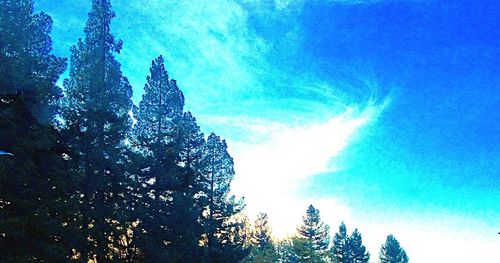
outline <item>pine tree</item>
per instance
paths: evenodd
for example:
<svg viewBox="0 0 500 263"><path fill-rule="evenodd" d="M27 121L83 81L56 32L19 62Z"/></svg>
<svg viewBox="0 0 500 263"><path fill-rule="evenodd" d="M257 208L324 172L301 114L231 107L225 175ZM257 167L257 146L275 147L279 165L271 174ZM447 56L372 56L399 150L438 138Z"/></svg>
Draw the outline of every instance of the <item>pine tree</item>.
<svg viewBox="0 0 500 263"><path fill-rule="evenodd" d="M224 222L218 233L218 243L220 251L215 254L215 258L220 257L214 262L239 262L247 256L249 252L248 246L250 237L249 228L250 228L248 218L242 213L238 213L227 218ZM236 205L242 207L243 203L235 201L234 197L230 197L228 201L231 206ZM211 258L213 261L214 257Z"/></svg>
<svg viewBox="0 0 500 263"><path fill-rule="evenodd" d="M310 205L307 210L305 215L302 219L302 223L297 229L299 236L311 241L315 250L318 254L323 255L325 254L329 244L330 240L329 227L321 221L319 210Z"/></svg>
<svg viewBox="0 0 500 263"><path fill-rule="evenodd" d="M268 218L267 214L263 213L258 213L256 221L255 219L254 227L252 233L252 237L251 241L252 245L260 249L263 249L272 246L271 231L271 229L269 225Z"/></svg>
<svg viewBox="0 0 500 263"><path fill-rule="evenodd" d="M72 178L65 171L65 163L61 155L66 151L58 142L57 133L52 124L57 101L61 94L60 89L54 84L66 67L65 59L59 58L51 54L52 45L50 36L52 21L50 17L42 12L34 15L32 0L20 0L16 1L0 0L0 149L13 154L0 156L0 262L21 262L40 261L63 262L67 260L69 242L66 238L72 234L64 225L72 214L68 198L70 194Z"/></svg>
<svg viewBox="0 0 500 263"><path fill-rule="evenodd" d="M317 263L324 263L325 261L323 256L317 253L319 252L314 248L314 245L311 240L303 237L297 236L283 242L278 246L279 248L280 262L289 263L300 263L304 262Z"/></svg>
<svg viewBox="0 0 500 263"><path fill-rule="evenodd" d="M410 260L409 259L405 251L400 245L400 244L392 234L388 235L385 243L381 248L379 255L379 262L382 263L406 263Z"/></svg>
<svg viewBox="0 0 500 263"><path fill-rule="evenodd" d="M81 193L75 197L81 198L81 226L87 237L78 249L84 258L96 255L99 262L111 258L116 252L114 243L118 241L120 230L124 230L129 217L124 213L124 198L127 184L124 169L126 160L124 142L125 137L131 124L129 113L132 106L131 99L132 89L127 80L122 74L119 64L113 55L120 52L122 42L114 39L110 32L110 22L115 15L111 10L111 3L107 0L93 0L92 5L84 31L85 39L80 39L76 45L71 48L71 57L70 78L63 81L66 95L62 116L64 120L65 142L71 150L71 157L75 164L75 171L82 175Z"/></svg>
<svg viewBox="0 0 500 263"><path fill-rule="evenodd" d="M138 121L133 130L134 137L133 142L146 159L145 166L141 175L140 181L144 182L143 206L151 208L142 215L144 232L149 233L144 248L147 257L156 258L169 257L165 244L174 242L172 236L172 221L173 191L180 183L181 170L177 163L179 159L179 141L180 123L183 116L184 96L178 88L174 80L170 80L164 65L164 58L160 56L152 62L147 82L144 88L144 93L135 117ZM151 199L146 197L151 195Z"/></svg>
<svg viewBox="0 0 500 263"><path fill-rule="evenodd" d="M362 244L362 239L361 235L357 229L355 229L349 238L349 245L351 260L351 262L356 263L368 263L370 258L370 254L366 251L366 247Z"/></svg>
<svg viewBox="0 0 500 263"><path fill-rule="evenodd" d="M235 242L230 233L234 232L234 228L238 228L239 223L231 220L237 214L241 212L244 207L242 201L236 201L234 196L228 198L230 188L230 184L234 176L234 167L233 160L227 151L227 146L225 140L221 140L219 136L212 133L208 136L203 152L202 162L203 170L202 174L205 178L204 190L207 198L207 209L204 213L204 231L206 238L207 257L212 262L233 262L238 257L244 258L242 243Z"/></svg>
<svg viewBox="0 0 500 263"><path fill-rule="evenodd" d="M249 256L242 262L274 262L278 261L278 255L272 241L271 234L271 229L269 225L268 218L267 214L263 213L259 213L254 223L253 228L251 231L250 246L250 251Z"/></svg>
<svg viewBox="0 0 500 263"><path fill-rule="evenodd" d="M37 122L48 124L53 116L57 99L61 96L61 89L54 84L66 67L66 59L60 58L51 54L52 46L50 35L52 28L52 18L43 12L37 14L33 14L33 0L20 0L16 1L0 0L0 7L0 53L0 92L2 107L7 107L17 102L22 103L35 118Z"/></svg>
<svg viewBox="0 0 500 263"><path fill-rule="evenodd" d="M369 262L370 254L366 251L366 247L362 243L362 239L361 235L357 229L354 230L351 235L348 235L345 224L344 225L343 221L339 227L339 231L335 234L332 242L332 246L330 249L330 257L332 262L337 263L365 263Z"/></svg>
<svg viewBox="0 0 500 263"><path fill-rule="evenodd" d="M351 262L350 247L349 237L344 222L342 222L339 227L339 231L335 234L332 242L332 246L330 249L330 255L332 262L337 263L347 263Z"/></svg>
<svg viewBox="0 0 500 263"><path fill-rule="evenodd" d="M171 262L199 262L202 255L202 251L199 242L203 231L201 223L203 210L206 200L203 196L203 190L204 179L201 172L201 164L202 152L205 141L200 129L191 113L188 112L183 115L179 125L178 144L178 159L177 164L180 169L180 175L178 184L172 195L171 223L173 234L170 249L175 256Z"/></svg>

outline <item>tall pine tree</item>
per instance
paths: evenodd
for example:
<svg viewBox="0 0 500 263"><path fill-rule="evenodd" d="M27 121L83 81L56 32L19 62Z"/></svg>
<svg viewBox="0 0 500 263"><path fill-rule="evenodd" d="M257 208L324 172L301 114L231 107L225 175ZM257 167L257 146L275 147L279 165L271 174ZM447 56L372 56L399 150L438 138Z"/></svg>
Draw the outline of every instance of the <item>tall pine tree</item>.
<svg viewBox="0 0 500 263"><path fill-rule="evenodd" d="M362 244L362 238L360 232L356 229L355 229L349 238L349 246L351 258L353 263L368 263L370 258L370 254L366 251L366 247Z"/></svg>
<svg viewBox="0 0 500 263"><path fill-rule="evenodd" d="M335 234L333 239L332 246L330 249L330 255L332 262L337 263L368 263L370 258L370 254L366 251L366 247L362 243L362 238L360 233L356 228L352 233L352 234L348 236L345 224L344 225L343 221L339 227L339 231Z"/></svg>
<svg viewBox="0 0 500 263"><path fill-rule="evenodd" d="M234 176L234 165L233 160L227 151L227 147L226 142L212 132L208 137L205 145L203 151L202 163L203 169L202 173L205 178L205 182L204 189L207 200L206 209L204 212L205 217L203 218L205 238L206 255L208 262L234 262L244 258L245 254L242 242L236 242L237 232L241 225L237 220L232 220L235 215L241 212L244 206L242 202L236 200L234 196L229 198L230 184Z"/></svg>
<svg viewBox="0 0 500 263"><path fill-rule="evenodd" d="M124 142L125 137L131 124L129 113L132 106L131 98L132 90L127 80L122 74L119 64L113 55L120 52L122 42L115 39L110 32L110 22L115 15L111 10L111 4L109 0L93 0L92 5L84 31L86 37L71 48L70 78L63 81L66 95L63 114L65 133L65 140L71 151L71 157L75 164L75 171L81 174L82 178L81 191L77 196L81 203L81 226L87 237L78 249L83 258L97 256L97 260L102 261L116 257L113 243L118 240L118 234L128 219L123 212L126 181L124 167L126 160Z"/></svg>
<svg viewBox="0 0 500 263"><path fill-rule="evenodd" d="M58 142L57 133L51 124L56 110L57 99L62 95L55 83L66 66L65 60L51 54L52 45L50 34L53 20L43 12L37 14L33 13L33 2L29 0L0 0L0 150L11 153L0 157L0 262L65 262L67 258L69 241L65 238L71 235L65 225L72 213L67 199L70 194L72 178L65 171L65 163L62 157L64 149Z"/></svg>
<svg viewBox="0 0 500 263"><path fill-rule="evenodd" d="M173 193L172 221L174 242L171 244L170 248L176 256L177 262L199 262L202 255L203 257L202 248L199 244L202 234L203 228L201 223L204 206L206 199L203 194L204 190L203 185L206 184L206 179L202 175L202 153L205 140L195 119L190 112L186 112L183 116L180 122L180 127L178 137L178 160L177 164L180 168L180 176L178 185Z"/></svg>
<svg viewBox="0 0 500 263"><path fill-rule="evenodd" d="M259 213L255 221L254 226L252 233L252 245L262 249L272 246L271 227L269 226L268 217L266 213Z"/></svg>
<svg viewBox="0 0 500 263"><path fill-rule="evenodd" d="M161 56L153 61L141 101L135 117L137 121L133 130L133 143L142 154L146 160L140 180L144 182L143 205L146 208L142 217L144 231L147 233L147 240L144 247L146 256L150 258L158 258L169 257L165 246L173 241L170 235L173 227L170 226L172 203L172 192L180 183L181 171L177 164L179 142L178 138L180 122L183 116L184 98L182 93L177 87L174 80L170 80L164 65L164 61Z"/></svg>
<svg viewBox="0 0 500 263"><path fill-rule="evenodd" d="M202 175L201 157L205 141L195 118L188 112L183 113L184 98L175 80L170 80L164 65L164 61L161 56L153 61L145 88L145 92L136 113L137 122L133 130L133 143L147 161L140 174L140 181L144 182L142 212L143 227L146 233L144 241L145 256L155 258L167 258L172 262L195 262L200 260L202 253L199 243L202 233L201 219L206 200L203 185L207 181Z"/></svg>
<svg viewBox="0 0 500 263"><path fill-rule="evenodd" d="M323 256L326 252L330 241L329 226L322 222L320 216L319 210L310 205L302 219L302 223L297 229L299 236L311 241L315 250L318 254Z"/></svg>
<svg viewBox="0 0 500 263"><path fill-rule="evenodd" d="M350 262L351 258L350 251L350 245L349 238L345 224L342 222L339 227L339 231L334 235L331 248L330 249L330 256L333 263L346 263Z"/></svg>
<svg viewBox="0 0 500 263"><path fill-rule="evenodd" d="M278 254L273 243L271 235L271 228L269 225L268 218L267 214L263 213L259 213L254 223L252 231L251 230L250 247L251 249L249 255L243 262L249 263L252 262L274 262L278 261Z"/></svg>
<svg viewBox="0 0 500 263"><path fill-rule="evenodd" d="M391 234L389 235L388 235L385 243L381 248L379 255L379 262L382 263L408 263L409 259L405 251L401 246L400 244L392 234Z"/></svg>

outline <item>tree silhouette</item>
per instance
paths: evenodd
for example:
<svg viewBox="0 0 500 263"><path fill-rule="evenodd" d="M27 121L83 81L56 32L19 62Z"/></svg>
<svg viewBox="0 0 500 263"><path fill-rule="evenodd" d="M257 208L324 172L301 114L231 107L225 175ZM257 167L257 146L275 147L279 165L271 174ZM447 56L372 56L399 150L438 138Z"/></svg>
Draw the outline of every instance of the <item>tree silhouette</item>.
<svg viewBox="0 0 500 263"><path fill-rule="evenodd" d="M330 239L329 226L325 224L321 221L319 210L310 205L302 219L302 223L297 229L299 237L302 237L308 240L312 243L314 249L318 254L323 255L326 251L328 247Z"/></svg>
<svg viewBox="0 0 500 263"><path fill-rule="evenodd" d="M385 243L382 247L380 251L379 258L379 262L382 263L407 263L409 260L407 255L405 251L400 245L400 244L392 234L391 234L389 235L388 235Z"/></svg>

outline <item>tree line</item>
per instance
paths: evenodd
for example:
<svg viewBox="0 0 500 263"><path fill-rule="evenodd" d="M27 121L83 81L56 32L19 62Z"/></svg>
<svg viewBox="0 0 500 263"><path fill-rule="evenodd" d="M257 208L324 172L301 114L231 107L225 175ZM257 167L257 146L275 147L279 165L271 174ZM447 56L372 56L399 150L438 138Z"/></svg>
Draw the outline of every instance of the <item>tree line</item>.
<svg viewBox="0 0 500 263"><path fill-rule="evenodd" d="M342 221L338 230L331 238L329 226L321 220L319 210L310 205L302 219L301 223L293 236L277 241L273 241L271 237L271 230L268 226L266 214L260 213L257 218L251 230L250 249L249 255L241 262L254 263L274 262L293 263L305 262L316 263L366 263L370 262L370 254L363 245L361 233L356 229L350 234L347 233L346 225ZM409 259L405 251L391 233L382 246L379 253L378 262L383 263L408 263Z"/></svg>
<svg viewBox="0 0 500 263"><path fill-rule="evenodd" d="M230 194L230 184L234 176L234 165L225 141L214 133L204 136L194 116L184 108L184 97L175 80L170 78L162 55L153 60L139 106L132 103L132 88L115 57L124 44L110 33L110 24L115 15L108 0L93 0L84 29L84 36L71 47L69 74L60 88L56 83L69 64L67 59L53 55L51 38L52 18L43 12L35 13L32 0L0 0L0 262L286 262L318 262L331 259L335 262L367 262L369 255L361 242L361 235L356 231L348 236L341 226L330 247L328 228L319 221L319 211L310 206L297 238L273 242L266 214L260 214L251 228L243 212L244 202ZM388 254L400 251L399 261L389 259L380 262L407 262L407 256L394 238L389 236L384 246Z"/></svg>

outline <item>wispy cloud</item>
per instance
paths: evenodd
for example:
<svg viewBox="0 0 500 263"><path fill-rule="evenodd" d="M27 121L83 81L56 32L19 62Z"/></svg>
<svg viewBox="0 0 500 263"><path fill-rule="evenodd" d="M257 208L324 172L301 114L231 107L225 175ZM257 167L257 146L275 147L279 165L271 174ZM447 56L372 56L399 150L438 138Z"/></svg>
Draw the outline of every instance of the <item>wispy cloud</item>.
<svg viewBox="0 0 500 263"><path fill-rule="evenodd" d="M197 115L221 115L240 116L249 114L260 117L270 117L291 110L321 114L332 116L332 112L339 113L346 109L343 101L339 100L340 91L334 87L332 80L319 80L312 69L302 70L290 69L286 64L297 64L303 57L299 55L304 36L301 37L299 24L295 20L290 18L279 31L264 35L255 28L256 23L277 23L284 15L290 17L290 11L280 7L279 2L272 7L261 5L257 2L241 3L225 0L202 2L183 1L175 2L155 0L133 0L126 3L116 2L115 8L118 15L113 25L118 36L124 40L124 47L120 57L124 72L134 86L134 98L136 102L140 99L143 84L150 65L150 60L160 54L164 55L171 77L176 78L186 97L187 108Z"/></svg>
<svg viewBox="0 0 500 263"><path fill-rule="evenodd" d="M367 4L371 4L380 2L395 1L399 1L397 0L322 0L322 2L329 3L333 3L349 5ZM292 7L301 7L308 2L312 2L313 1L305 0L274 0L275 4L278 9L286 9ZM403 0L398 0L401 1L405 1Z"/></svg>
<svg viewBox="0 0 500 263"><path fill-rule="evenodd" d="M205 112L218 109L220 105L236 96L258 94L262 86L255 76L266 67L261 54L266 51L266 46L258 36L247 30L246 11L233 1L220 0L207 2L181 1L176 2L152 0L135 0L124 3L116 2L115 7L120 16L117 17L115 27L119 28L120 37L126 39L122 55L124 72L128 73L137 91L136 99L139 99L140 88L148 72L149 61L159 54L163 54L166 59L168 69L173 77L179 80L181 87L186 93L188 106L194 111ZM206 100L207 97L214 100Z"/></svg>
<svg viewBox="0 0 500 263"><path fill-rule="evenodd" d="M344 168L335 162L335 157L344 150L357 135L359 130L371 122L375 121L387 103L369 105L361 109L350 108L341 114L321 123L312 123L293 126L287 123L243 118L225 118L217 117L209 119L214 126L222 127L222 134L226 133L229 143L229 149L235 160L236 177L232 185L232 189L235 194L246 197L247 211L251 214L261 211L270 213L270 218L278 234L282 235L292 232L308 204L312 203L325 209L326 218L333 220L348 217L348 208L333 197L324 199L319 199L308 193L304 193L304 186L311 177L321 173L332 172Z"/></svg>

